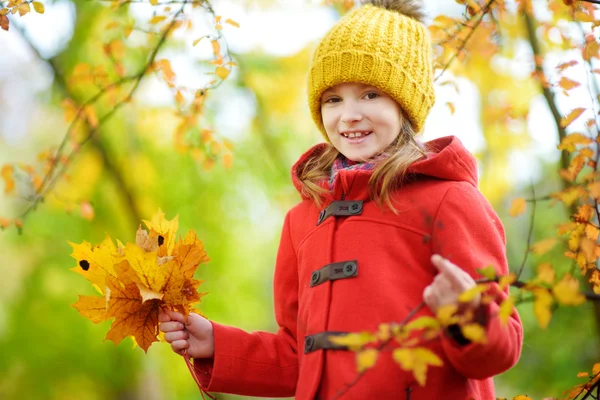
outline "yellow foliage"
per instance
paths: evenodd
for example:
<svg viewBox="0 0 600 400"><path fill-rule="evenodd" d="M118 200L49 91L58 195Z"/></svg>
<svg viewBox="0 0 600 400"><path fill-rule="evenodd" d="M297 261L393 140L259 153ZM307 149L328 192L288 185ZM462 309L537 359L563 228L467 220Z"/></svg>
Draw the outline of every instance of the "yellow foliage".
<svg viewBox="0 0 600 400"><path fill-rule="evenodd" d="M508 321L513 312L514 308L514 303L512 297L509 297L503 301L500 306L499 311L499 317L502 325L505 326L508 324Z"/></svg>
<svg viewBox="0 0 600 400"><path fill-rule="evenodd" d="M565 305L574 305L572 306L583 304L586 300L584 295L579 291L579 281L571 275L567 273L563 277L553 288L552 291L558 303Z"/></svg>
<svg viewBox="0 0 600 400"><path fill-rule="evenodd" d="M534 305L534 314L541 328L544 329L548 326L551 318L551 312L550 308L553 302L553 298L549 291L545 289L541 288L537 288L532 290L535 296Z"/></svg>
<svg viewBox="0 0 600 400"><path fill-rule="evenodd" d="M101 293L101 297L83 296L73 305L85 317L96 323L113 318L113 322L106 338L117 344L126 336L133 336L137 344L146 351L151 344L158 340L158 313L161 308L174 309L186 315L193 309L193 304L199 302L202 295L197 291L201 282L192 277L199 264L209 261L203 246L192 230L184 238L175 242L175 235L178 225L178 216L169 222L164 218L164 214L159 209L150 222L144 221L151 232L139 229L136 235L136 244L130 243L116 247L108 235L100 245L94 246L87 242L80 244L70 243L74 250L71 256L77 260L78 267L72 269L90 281Z"/></svg>
<svg viewBox="0 0 600 400"><path fill-rule="evenodd" d="M358 372L361 373L374 366L377 360L378 356L378 351L375 349L366 349L357 353L357 362Z"/></svg>
<svg viewBox="0 0 600 400"><path fill-rule="evenodd" d="M556 274L551 264L549 263L543 263L538 266L537 271L537 280L541 282L549 285L553 285L556 278Z"/></svg>
<svg viewBox="0 0 600 400"><path fill-rule="evenodd" d="M480 324L474 323L469 323L461 326L461 331L464 337L475 343L485 344L487 341L485 330Z"/></svg>
<svg viewBox="0 0 600 400"><path fill-rule="evenodd" d="M329 342L337 345L346 346L353 351L357 351L361 350L364 346L370 343L377 341L377 337L369 332L362 332L360 333L351 333L346 335L340 336L333 336L328 338Z"/></svg>
<svg viewBox="0 0 600 400"><path fill-rule="evenodd" d="M442 360L434 353L429 349L421 347L415 348L398 348L393 351L393 359L406 371L412 371L418 384L425 387L427 370L429 366L442 366L443 364Z"/></svg>
<svg viewBox="0 0 600 400"><path fill-rule="evenodd" d="M516 217L524 213L526 209L526 200L523 198L517 198L512 201L509 213L512 217Z"/></svg>
<svg viewBox="0 0 600 400"><path fill-rule="evenodd" d="M532 245L531 248L531 252L538 255L542 255L546 253L552 249L556 244L559 240L556 238L549 238L537 242Z"/></svg>
<svg viewBox="0 0 600 400"><path fill-rule="evenodd" d="M472 301L479 295L484 292L488 290L490 285L488 284L478 284L460 294L458 298L459 303L460 302L467 303Z"/></svg>

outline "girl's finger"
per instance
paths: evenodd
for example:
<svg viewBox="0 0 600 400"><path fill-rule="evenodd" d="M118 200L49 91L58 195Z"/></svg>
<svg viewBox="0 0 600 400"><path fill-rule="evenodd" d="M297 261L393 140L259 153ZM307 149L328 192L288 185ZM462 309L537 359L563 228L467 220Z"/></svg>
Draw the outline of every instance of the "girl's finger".
<svg viewBox="0 0 600 400"><path fill-rule="evenodd" d="M179 354L182 354L183 350L188 348L190 346L189 345L188 341L184 340L178 340L171 343L171 345L172 349Z"/></svg>
<svg viewBox="0 0 600 400"><path fill-rule="evenodd" d="M452 263L448 260L436 254L431 257L432 262L440 272L442 274L448 279L453 287L458 290L463 291L468 289L470 285L465 284L465 282L463 274L466 274L461 268Z"/></svg>
<svg viewBox="0 0 600 400"><path fill-rule="evenodd" d="M159 310L159 313L158 318L159 322L167 322L171 320L171 319L168 314L163 311L164 310Z"/></svg>
<svg viewBox="0 0 600 400"><path fill-rule="evenodd" d="M165 333L164 337L167 342L171 343L175 341L182 340L187 340L189 337L189 333L186 331L172 331L174 332L169 332Z"/></svg>
<svg viewBox="0 0 600 400"><path fill-rule="evenodd" d="M164 322L159 324L159 330L166 333L166 332L181 331L184 329L184 325L180 322L172 321L168 322Z"/></svg>

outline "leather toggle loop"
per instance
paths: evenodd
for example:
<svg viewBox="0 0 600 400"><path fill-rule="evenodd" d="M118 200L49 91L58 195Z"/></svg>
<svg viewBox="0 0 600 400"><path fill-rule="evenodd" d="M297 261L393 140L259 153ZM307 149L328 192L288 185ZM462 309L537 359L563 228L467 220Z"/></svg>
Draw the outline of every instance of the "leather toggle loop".
<svg viewBox="0 0 600 400"><path fill-rule="evenodd" d="M317 223L317 226L321 224L324 220L331 216L349 216L358 215L362 214L363 206L363 200L355 201L347 201L336 201L332 202L329 206L320 212Z"/></svg>
<svg viewBox="0 0 600 400"><path fill-rule="evenodd" d="M328 339L333 336L342 336L347 335L347 332L339 332L327 331L312 335L306 335L304 343L304 353L307 354L321 349L344 350L348 350L348 347L344 345L338 345L331 343Z"/></svg>
<svg viewBox="0 0 600 400"><path fill-rule="evenodd" d="M350 278L358 275L358 269L357 260L351 260L329 264L318 270L312 272L310 280L310 287L313 287L329 280L331 281L341 279Z"/></svg>

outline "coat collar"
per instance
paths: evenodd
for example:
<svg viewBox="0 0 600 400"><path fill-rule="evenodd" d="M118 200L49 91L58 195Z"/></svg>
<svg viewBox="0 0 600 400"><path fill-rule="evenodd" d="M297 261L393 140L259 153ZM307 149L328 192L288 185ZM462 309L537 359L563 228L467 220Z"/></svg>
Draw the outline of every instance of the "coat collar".
<svg viewBox="0 0 600 400"><path fill-rule="evenodd" d="M413 178L427 177L445 180L460 181L466 181L477 187L477 165L475 159L456 136L446 136L424 143L428 155L410 165L406 175ZM326 194L324 198L326 205L332 201L344 199L351 200L369 200L369 180L374 170L351 169L339 171L333 185L333 191ZM305 200L309 198L303 191L303 185L298 176L298 172L311 158L319 156L331 144L320 143L307 150L293 166L291 172L293 184ZM328 191L328 183L325 179L320 185Z"/></svg>

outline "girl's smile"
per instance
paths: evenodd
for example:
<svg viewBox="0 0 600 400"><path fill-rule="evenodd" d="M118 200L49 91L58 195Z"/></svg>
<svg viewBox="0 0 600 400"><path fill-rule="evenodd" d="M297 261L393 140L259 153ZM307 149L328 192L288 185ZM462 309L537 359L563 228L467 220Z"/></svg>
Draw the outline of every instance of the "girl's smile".
<svg viewBox="0 0 600 400"><path fill-rule="evenodd" d="M321 110L324 126L330 141L340 153L349 159L355 161L366 161L379 153L389 146L396 138L400 131L403 119L399 104L384 92L372 86L360 83L343 83L332 87L325 91L321 98Z"/></svg>

